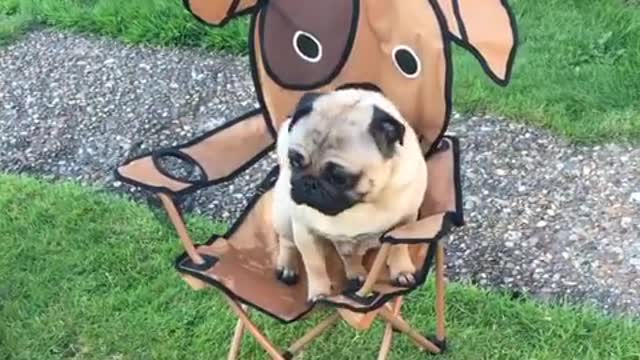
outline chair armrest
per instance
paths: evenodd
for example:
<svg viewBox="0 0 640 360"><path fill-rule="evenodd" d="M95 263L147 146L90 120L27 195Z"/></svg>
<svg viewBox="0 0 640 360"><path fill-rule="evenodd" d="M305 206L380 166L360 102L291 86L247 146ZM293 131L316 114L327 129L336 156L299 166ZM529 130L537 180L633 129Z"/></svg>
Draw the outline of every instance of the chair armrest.
<svg viewBox="0 0 640 360"><path fill-rule="evenodd" d="M435 152L427 159L428 173L428 185L420 211L420 216L416 221L398 226L390 230L381 237L381 243L402 244L416 244L437 241L449 232L450 228L454 226L463 226L464 222L462 204L462 189L460 175L459 146L457 138L450 136L445 136Z"/></svg>
<svg viewBox="0 0 640 360"><path fill-rule="evenodd" d="M234 178L263 157L274 148L275 140L261 112L257 110L221 126L187 143L172 148L160 149L126 161L123 165L116 169L115 174L120 181L157 193L163 193L174 197L194 192L205 187L225 182ZM162 160L168 157L175 158L199 173L200 179L188 179L172 173L163 167Z"/></svg>
<svg viewBox="0 0 640 360"><path fill-rule="evenodd" d="M395 228L384 234L381 239L381 243L402 244L411 244L426 243L436 241L448 233L453 223L452 218L455 214L447 213L439 213Z"/></svg>

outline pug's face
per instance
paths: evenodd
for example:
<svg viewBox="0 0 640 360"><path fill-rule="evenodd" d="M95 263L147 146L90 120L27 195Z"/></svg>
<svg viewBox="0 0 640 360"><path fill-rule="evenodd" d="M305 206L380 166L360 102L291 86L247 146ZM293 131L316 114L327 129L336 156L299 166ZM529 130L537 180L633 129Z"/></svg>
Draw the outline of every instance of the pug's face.
<svg viewBox="0 0 640 360"><path fill-rule="evenodd" d="M392 162L397 158L398 146L402 146L406 126L394 116L389 104L382 95L372 91L350 89L324 93L309 93L302 97L292 118L289 128L281 131L289 131L288 166L291 172L291 197L297 204L309 206L326 215L335 216L359 203L376 201L381 189L386 187L391 178Z"/></svg>

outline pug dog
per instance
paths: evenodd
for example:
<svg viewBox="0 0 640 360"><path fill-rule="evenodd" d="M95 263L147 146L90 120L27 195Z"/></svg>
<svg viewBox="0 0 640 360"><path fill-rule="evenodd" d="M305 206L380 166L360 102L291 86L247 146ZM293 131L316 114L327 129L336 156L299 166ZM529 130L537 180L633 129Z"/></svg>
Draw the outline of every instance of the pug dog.
<svg viewBox="0 0 640 360"><path fill-rule="evenodd" d="M278 279L287 284L294 284L298 278L298 253L308 276L308 301L314 301L331 295L331 285L325 262L326 241L332 243L342 260L351 290L357 290L365 280L366 271L362 263L362 256L369 249L380 246L380 237L395 226L415 221L427 187L427 168L417 135L390 100L377 91L369 89L349 88L324 93L310 92L301 97L292 116L285 121L278 132L276 151L280 172L274 188L273 215L275 230L279 237L279 249L276 272ZM392 245L387 262L392 281L398 285L409 286L415 284L415 268L406 245Z"/></svg>

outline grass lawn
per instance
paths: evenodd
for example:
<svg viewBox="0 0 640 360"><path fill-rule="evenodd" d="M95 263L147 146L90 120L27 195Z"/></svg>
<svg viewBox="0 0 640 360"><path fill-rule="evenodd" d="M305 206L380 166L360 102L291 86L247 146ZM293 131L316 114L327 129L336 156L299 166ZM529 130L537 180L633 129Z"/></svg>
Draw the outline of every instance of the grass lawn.
<svg viewBox="0 0 640 360"><path fill-rule="evenodd" d="M224 359L235 320L215 291L194 292L177 276L171 261L180 251L177 239L168 224L160 222L149 208L103 193L71 184L53 184L28 178L0 175L0 236L3 245L0 254L0 359ZM448 293L448 316L451 350L443 359L610 359L632 360L640 358L640 323L618 318L607 318L593 312L565 307L551 307L526 300L514 301L502 295L455 283ZM372 359L377 350L383 328L378 324L372 334L351 332L344 324L311 346L303 359L353 358ZM406 317L425 330L433 327L432 284L410 295L406 308ZM257 317L261 324L271 324L267 333L280 344L286 344L315 322L310 321L285 327L262 315ZM406 359L420 356L414 345L399 337L392 359ZM197 238L202 239L222 227L200 219L189 219ZM252 339L246 341L242 358L254 359L266 358Z"/></svg>
<svg viewBox="0 0 640 360"><path fill-rule="evenodd" d="M521 44L512 85L506 91L491 84L471 56L461 51L456 51L456 93L455 104L458 110L466 112L491 112L546 127L576 142L589 143L611 140L637 142L640 137L640 70L640 4L635 0L605 0L593 1L571 0L510 0L520 24ZM197 22L183 9L181 0L0 0L0 42L11 39L30 24L37 23L111 36L130 42L146 42L169 46L197 46L236 53L245 53L247 49L247 18L229 23L226 28L213 30Z"/></svg>

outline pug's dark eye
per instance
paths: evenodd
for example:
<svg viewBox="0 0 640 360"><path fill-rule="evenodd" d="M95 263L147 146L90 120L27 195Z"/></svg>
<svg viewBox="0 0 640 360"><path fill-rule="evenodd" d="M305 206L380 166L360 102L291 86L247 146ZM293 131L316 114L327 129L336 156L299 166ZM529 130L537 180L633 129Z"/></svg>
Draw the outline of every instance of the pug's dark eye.
<svg viewBox="0 0 640 360"><path fill-rule="evenodd" d="M293 150L288 153L289 162L292 169L296 170L303 169L305 166L305 160L303 155L296 151Z"/></svg>
<svg viewBox="0 0 640 360"><path fill-rule="evenodd" d="M333 163L329 163L325 169L325 173L324 177L332 184L338 187L344 187L351 186L353 182L354 176L346 171L342 166Z"/></svg>
<svg viewBox="0 0 640 360"><path fill-rule="evenodd" d="M405 76L409 78L413 78L417 77L420 73L421 69L421 64L420 60L414 51L409 47L404 45L396 47L393 51L393 59L396 66Z"/></svg>
<svg viewBox="0 0 640 360"><path fill-rule="evenodd" d="M346 185L348 181L347 178L344 174L336 173L332 173L330 176L330 180L334 185L339 186L344 186Z"/></svg>
<svg viewBox="0 0 640 360"><path fill-rule="evenodd" d="M294 34L293 41L293 46L297 54L303 59L311 63L315 63L321 60L322 56L322 46L318 39L309 33L302 31L298 31Z"/></svg>

